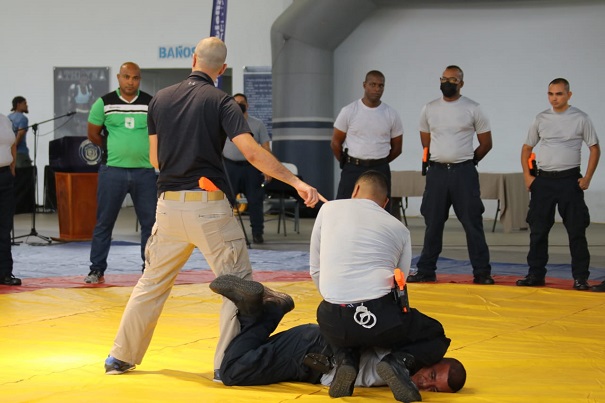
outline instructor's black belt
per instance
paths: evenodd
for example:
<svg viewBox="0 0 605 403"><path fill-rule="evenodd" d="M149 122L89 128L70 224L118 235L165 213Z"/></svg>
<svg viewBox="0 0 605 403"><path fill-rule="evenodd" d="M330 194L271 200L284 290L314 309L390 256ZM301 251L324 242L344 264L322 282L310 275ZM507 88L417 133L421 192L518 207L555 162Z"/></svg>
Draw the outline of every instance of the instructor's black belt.
<svg viewBox="0 0 605 403"><path fill-rule="evenodd" d="M362 166L369 167L381 165L387 163L388 163L388 158L374 159L368 159L366 160L348 156L346 158L346 163L358 166Z"/></svg>
<svg viewBox="0 0 605 403"><path fill-rule="evenodd" d="M459 163L443 163L432 161L429 162L429 166L432 167L444 169L450 169L461 166L465 165L474 164L474 162L471 158L471 160L464 161Z"/></svg>
<svg viewBox="0 0 605 403"><path fill-rule="evenodd" d="M567 170L559 171L545 171L538 169L537 174L537 176L539 176L551 178L564 178L572 176L575 176L580 174L580 167L575 167L577 168L572 168Z"/></svg>
<svg viewBox="0 0 605 403"><path fill-rule="evenodd" d="M233 160L226 158L225 159L225 160L236 165L245 166L249 166L252 164L246 160L240 161Z"/></svg>

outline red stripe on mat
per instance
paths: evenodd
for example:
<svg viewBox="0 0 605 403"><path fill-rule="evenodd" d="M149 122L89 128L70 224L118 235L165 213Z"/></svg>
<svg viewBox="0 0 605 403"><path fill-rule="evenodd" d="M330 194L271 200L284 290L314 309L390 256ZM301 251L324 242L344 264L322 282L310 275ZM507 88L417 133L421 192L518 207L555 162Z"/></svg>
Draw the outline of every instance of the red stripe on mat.
<svg viewBox="0 0 605 403"><path fill-rule="evenodd" d="M0 285L0 294L24 292L48 288L93 288L116 287L132 287L137 284L140 274L108 274L106 278L106 284L87 284L83 283L84 276L53 277L47 278L24 278L22 286L6 286ZM297 281L310 280L309 272L304 271L253 271L254 280L262 282ZM185 284L210 283L216 276L209 270L190 270L179 273L176 280L175 285ZM443 283L449 283L472 284L472 276L468 274L438 274L438 280L436 284ZM546 287L562 289L572 289L573 279L546 278ZM497 285L513 286L520 276L494 276Z"/></svg>

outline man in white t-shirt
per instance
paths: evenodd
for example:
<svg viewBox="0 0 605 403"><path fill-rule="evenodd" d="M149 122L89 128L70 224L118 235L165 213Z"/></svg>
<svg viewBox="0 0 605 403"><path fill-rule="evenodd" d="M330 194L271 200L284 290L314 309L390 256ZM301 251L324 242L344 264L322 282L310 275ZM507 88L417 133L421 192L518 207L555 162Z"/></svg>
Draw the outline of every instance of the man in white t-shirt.
<svg viewBox="0 0 605 403"><path fill-rule="evenodd" d="M364 97L342 108L334 124L334 129L331 145L334 156L340 163L342 171L336 198L341 199L350 198L356 181L362 173L371 169L381 172L388 178L388 197L390 197L391 179L389 163L401 154L403 130L401 119L396 111L381 100L384 91L385 77L380 71L374 70L367 73L363 83ZM385 208L390 212L390 202Z"/></svg>
<svg viewBox="0 0 605 403"><path fill-rule="evenodd" d="M420 397L405 368L398 364L407 359L403 347L409 344L444 336L442 325L431 319L422 320L416 317L422 314L398 301L394 292L394 269L399 268L405 277L409 273L411 261L411 243L409 231L402 222L389 214L384 208L387 202L387 183L383 174L376 171L367 171L360 176L354 188L351 199L335 200L322 205L315 221L311 237L310 252L310 273L323 299L317 310L317 320L323 337L328 343L334 353L336 372L329 391L331 397L349 396L353 393L354 385L359 369L360 352L362 347L379 347L391 349L391 353L385 356L376 367L378 373L390 386L396 398L401 401L416 401ZM399 376L393 376L394 368L398 371Z"/></svg>
<svg viewBox="0 0 605 403"><path fill-rule="evenodd" d="M477 102L461 95L460 91L464 84L462 68L450 64L445 70L440 80L443 97L433 100L423 107L420 120L420 134L422 146L429 149L430 160L426 178L426 184L421 206L421 213L424 217L426 226L423 249L417 263L418 273L408 277L408 282L436 282L437 259L442 251L443 232L445 223L449 216L450 207L454 206L454 212L465 230L469 256L472 267L475 284L494 284L491 272L489 252L483 228L483 218L484 206L480 197L480 185L476 165L492 149L492 139L489 121ZM479 145L474 149L473 141L476 135Z"/></svg>
<svg viewBox="0 0 605 403"><path fill-rule="evenodd" d="M600 158L600 147L596 132L589 117L584 112L568 104L572 94L569 88L569 82L563 78L557 78L550 82L548 89L548 98L552 107L538 114L530 128L521 153L521 160L527 189L532 193L527 218L530 229L530 246L527 258L529 269L526 277L517 281L517 286L541 286L545 284L546 266L548 259L548 236L554 222L556 206L568 233L572 273L574 280L573 289L587 291L590 287L588 283L590 258L585 232L590 222L589 212L584 199L584 191L588 189ZM582 143L586 143L590 152L586 173L583 177L580 170ZM528 163L534 147L540 143L536 170L531 172ZM592 287L593 291L605 291L605 282L600 285Z"/></svg>

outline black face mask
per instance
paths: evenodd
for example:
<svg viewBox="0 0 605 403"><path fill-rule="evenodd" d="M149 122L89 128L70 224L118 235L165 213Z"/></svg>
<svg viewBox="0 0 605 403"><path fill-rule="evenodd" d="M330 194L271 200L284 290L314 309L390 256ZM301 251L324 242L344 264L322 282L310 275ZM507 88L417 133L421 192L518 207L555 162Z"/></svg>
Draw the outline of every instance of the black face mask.
<svg viewBox="0 0 605 403"><path fill-rule="evenodd" d="M242 111L242 113L245 113L247 109L246 105L242 103L241 103L237 105L241 106L240 107Z"/></svg>
<svg viewBox="0 0 605 403"><path fill-rule="evenodd" d="M449 98L450 98L456 95L457 91L457 84L455 84L448 82L444 82L446 83L441 83L440 88L442 92L444 97Z"/></svg>

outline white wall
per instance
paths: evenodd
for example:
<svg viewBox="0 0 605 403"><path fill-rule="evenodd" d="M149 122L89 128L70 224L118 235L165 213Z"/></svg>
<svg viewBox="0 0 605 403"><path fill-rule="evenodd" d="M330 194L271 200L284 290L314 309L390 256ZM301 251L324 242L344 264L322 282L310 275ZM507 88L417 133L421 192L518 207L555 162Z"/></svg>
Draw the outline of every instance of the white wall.
<svg viewBox="0 0 605 403"><path fill-rule="evenodd" d="M175 0L164 2L107 0L101 3L76 0L34 0L2 4L3 21L0 25L2 60L0 79L0 112L9 114L13 97L19 94L27 98L30 112L28 117L31 124L52 118L54 113L53 96L53 67L82 67L109 66L112 79L110 88L117 88L116 74L120 63L131 60L136 62L143 68L191 68L191 59L159 59L159 46L193 46L210 32L212 0ZM270 29L273 21L291 4L292 0L229 0L225 38L228 48L227 62L233 69L233 91L243 91L243 66L271 66ZM48 142L53 139L53 123L40 124L37 165L40 173L48 162ZM30 129L27 142L33 159L33 139ZM39 203L41 199L43 180L39 179Z"/></svg>
<svg viewBox="0 0 605 403"><path fill-rule="evenodd" d="M335 116L341 107L363 95L362 84L365 73L372 69L382 70L386 77L386 88L383 100L398 110L404 123L404 149L402 155L391 164L393 170L420 170L421 148L418 131L418 117L423 104L440 95L438 78L447 64L458 64L466 72L463 94L481 103L491 120L494 147L478 168L485 172L520 172L520 151L530 124L537 113L549 107L546 95L547 85L555 77L566 77L570 82L573 95L570 103L590 114L601 141L605 141L605 118L603 97L605 56L603 41L605 37L605 3L598 1L555 2L537 1L463 2L453 0L444 5L421 5L417 2L403 2L403 6L379 9L362 23L355 32L338 47L335 54ZM600 166L585 196L594 222L605 222L605 167ZM419 215L419 198L410 200L409 215ZM496 202L486 201L486 217L493 217ZM587 149L583 148L583 172L587 161Z"/></svg>

